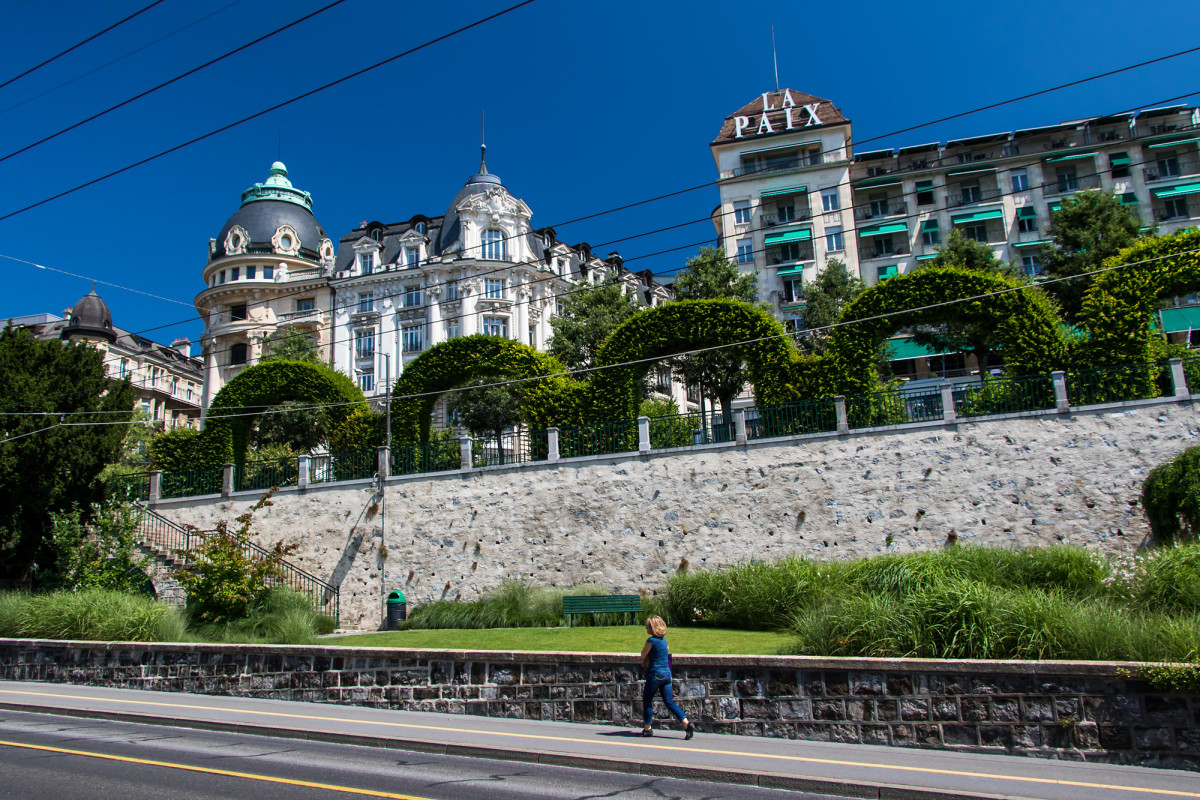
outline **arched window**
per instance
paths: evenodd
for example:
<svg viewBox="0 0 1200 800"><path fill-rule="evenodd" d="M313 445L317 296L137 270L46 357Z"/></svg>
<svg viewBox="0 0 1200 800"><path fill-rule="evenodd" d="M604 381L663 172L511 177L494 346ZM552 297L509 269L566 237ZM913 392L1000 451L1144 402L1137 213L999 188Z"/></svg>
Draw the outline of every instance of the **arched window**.
<svg viewBox="0 0 1200 800"><path fill-rule="evenodd" d="M482 258L490 260L499 260L504 258L504 243L501 231L490 229L484 231L482 235Z"/></svg>
<svg viewBox="0 0 1200 800"><path fill-rule="evenodd" d="M426 224L423 220L415 224L414 228L417 233L424 235L426 231Z"/></svg>

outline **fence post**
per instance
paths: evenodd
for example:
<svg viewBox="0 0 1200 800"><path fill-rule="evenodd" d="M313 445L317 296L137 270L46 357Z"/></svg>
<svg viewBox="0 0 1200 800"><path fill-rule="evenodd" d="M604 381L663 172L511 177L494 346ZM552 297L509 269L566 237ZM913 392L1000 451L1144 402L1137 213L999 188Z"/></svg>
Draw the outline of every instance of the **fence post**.
<svg viewBox="0 0 1200 800"><path fill-rule="evenodd" d="M846 403L846 399L844 395L838 395L834 397L837 426L837 433L840 435L845 435L849 433L849 429Z"/></svg>
<svg viewBox="0 0 1200 800"><path fill-rule="evenodd" d="M548 463L557 463L560 457L559 442L559 427L549 427L547 430L547 440L548 448L547 459Z"/></svg>
<svg viewBox="0 0 1200 800"><path fill-rule="evenodd" d="M1069 413L1069 402L1065 377L1065 372L1061 370L1056 370L1051 373L1055 396L1057 413Z"/></svg>
<svg viewBox="0 0 1200 800"><path fill-rule="evenodd" d="M940 383L941 398L943 407L943 416L944 422L948 425L956 424L957 420L957 410L953 394L953 384L947 381Z"/></svg>
<svg viewBox="0 0 1200 800"><path fill-rule="evenodd" d="M308 488L311 472L311 455L307 454L298 455L298 463L297 484L299 491L304 491Z"/></svg>
<svg viewBox="0 0 1200 800"><path fill-rule="evenodd" d="M650 435L650 421L648 417L644 416L637 417L638 433L638 451L642 453L650 452L651 448Z"/></svg>
<svg viewBox="0 0 1200 800"><path fill-rule="evenodd" d="M461 459L461 470L469 470L473 468L473 443L471 438L467 437L460 437Z"/></svg>
<svg viewBox="0 0 1200 800"><path fill-rule="evenodd" d="M387 479L390 475L390 454L388 446L379 446L377 449L377 472L381 479Z"/></svg>
<svg viewBox="0 0 1200 800"><path fill-rule="evenodd" d="M161 498L161 484L162 470L152 470L149 474L149 486L147 504L152 507L156 505Z"/></svg>
<svg viewBox="0 0 1200 800"><path fill-rule="evenodd" d="M747 431L745 413L745 408L734 409L735 444L740 446L747 444Z"/></svg>
<svg viewBox="0 0 1200 800"><path fill-rule="evenodd" d="M228 497L233 493L234 479L234 465L230 463L223 464L221 491L222 497Z"/></svg>
<svg viewBox="0 0 1200 800"><path fill-rule="evenodd" d="M1171 358L1168 362L1170 366L1172 382L1174 389L1174 397L1179 398L1185 398L1191 396L1188 388L1182 360L1181 358Z"/></svg>

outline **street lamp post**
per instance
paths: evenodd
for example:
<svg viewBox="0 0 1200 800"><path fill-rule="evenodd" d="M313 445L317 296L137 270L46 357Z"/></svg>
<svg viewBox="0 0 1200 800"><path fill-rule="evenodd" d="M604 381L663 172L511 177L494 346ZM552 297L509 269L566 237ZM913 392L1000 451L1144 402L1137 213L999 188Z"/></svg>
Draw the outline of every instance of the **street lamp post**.
<svg viewBox="0 0 1200 800"><path fill-rule="evenodd" d="M387 458L391 462L390 397L390 353L381 353L384 360L385 372L386 437L385 441ZM380 512L381 522L380 545L386 554L386 501L384 472L380 471L379 477ZM381 592L384 601L385 629L387 626L387 600L388 590L386 584L386 555L381 559L380 570Z"/></svg>

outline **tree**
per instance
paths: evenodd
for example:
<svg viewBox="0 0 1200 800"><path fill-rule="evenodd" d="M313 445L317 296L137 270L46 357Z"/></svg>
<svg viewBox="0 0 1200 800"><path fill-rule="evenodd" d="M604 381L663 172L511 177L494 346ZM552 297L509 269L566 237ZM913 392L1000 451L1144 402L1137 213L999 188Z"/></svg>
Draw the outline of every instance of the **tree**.
<svg viewBox="0 0 1200 800"><path fill-rule="evenodd" d="M63 513L52 514L52 528L46 547L55 554L52 569L39 570L38 585L44 589L74 591L89 589L106 589L127 592L142 592L150 581L143 569L152 561L150 556L137 556L137 524L140 511L130 503L112 502L105 506L93 504L90 515L73 509Z"/></svg>
<svg viewBox="0 0 1200 800"><path fill-rule="evenodd" d="M454 393L447 404L448 411L474 436L484 438L494 438L499 455L499 463L505 463L502 439L504 430L521 423L523 419L520 398L510 386L487 385L498 383L503 379L492 377L483 377L476 379Z"/></svg>
<svg viewBox="0 0 1200 800"><path fill-rule="evenodd" d="M122 442L118 460L107 465L99 476L100 480L111 486L128 476L147 472L150 468L150 443L156 435L158 431L146 412L136 409L126 435Z"/></svg>
<svg viewBox="0 0 1200 800"><path fill-rule="evenodd" d="M1105 260L1132 244L1138 238L1141 222L1136 213L1122 203L1115 195L1097 191L1086 191L1064 201L1060 209L1052 212L1051 233L1053 244L1043 249L1042 258L1047 276L1054 278L1077 276L1099 269ZM1083 296L1091 285L1094 275L1047 284L1047 289L1058 301L1066 318L1073 321L1079 315Z"/></svg>
<svg viewBox="0 0 1200 800"><path fill-rule="evenodd" d="M803 296L805 305L802 316L804 327L813 333L799 340L800 346L808 352L823 353L830 332L827 328L839 319L844 308L867 288L866 283L860 278L849 273L843 262L837 259L830 259L813 283L804 287Z"/></svg>
<svg viewBox="0 0 1200 800"><path fill-rule="evenodd" d="M756 301L756 276L752 274L739 274L737 267L727 256L723 248L704 247L696 257L687 259L686 270L678 275L673 285L675 300L718 299L733 299L751 303ZM717 398L721 405L724 425L732 425L732 401L743 388L748 378L744 362L738 347L732 347L685 356L677 360L678 371L688 382L700 385L704 391Z"/></svg>
<svg viewBox="0 0 1200 800"><path fill-rule="evenodd" d="M8 326L0 334L0 462L0 583L30 586L36 561L43 570L55 570L56 553L45 544L52 531L53 514L65 512L74 507L89 508L103 499L104 489L98 477L106 465L118 460L133 411L135 393L128 380L111 381L106 377L103 353L87 344L37 340L29 331Z"/></svg>
<svg viewBox="0 0 1200 800"><path fill-rule="evenodd" d="M953 352L973 353L977 359L981 378L988 374L988 367L1000 344L994 327L986 323L941 324L935 327L919 327L914 332L914 341L927 347ZM1013 280L1024 280L1012 263L997 259L991 246L966 237L956 228L949 233L945 246L938 248L936 257L920 264L917 269L940 267L956 267L998 275Z"/></svg>
<svg viewBox="0 0 1200 800"><path fill-rule="evenodd" d="M300 330L293 328L285 328L272 334L267 338L260 363L285 360L306 362L317 364L324 363L319 350L314 344L310 335Z"/></svg>
<svg viewBox="0 0 1200 800"><path fill-rule="evenodd" d="M595 355L613 330L641 309L634 298L625 293L624 285L613 277L603 282L565 296L561 314L551 318L552 335L547 351L571 370L585 369L594 366Z"/></svg>

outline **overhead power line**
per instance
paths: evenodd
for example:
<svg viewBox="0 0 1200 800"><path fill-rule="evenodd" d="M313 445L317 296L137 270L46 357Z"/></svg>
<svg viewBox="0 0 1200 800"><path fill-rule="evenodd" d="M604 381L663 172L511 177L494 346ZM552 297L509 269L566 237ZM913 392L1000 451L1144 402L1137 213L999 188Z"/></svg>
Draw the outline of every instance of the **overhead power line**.
<svg viewBox="0 0 1200 800"><path fill-rule="evenodd" d="M334 87L453 37L531 4L537 0L523 0L521 2L429 40L423 43L330 82L169 148L66 190L1 216L0 221L8 219L124 173L222 133Z"/></svg>
<svg viewBox="0 0 1200 800"><path fill-rule="evenodd" d="M0 84L1 89L62 57L148 11L163 2L163 0L155 0L150 4L96 33L71 46L64 50Z"/></svg>
<svg viewBox="0 0 1200 800"><path fill-rule="evenodd" d="M0 157L1 163L89 123L203 70L290 29L331 9L347 1L335 0L323 7L307 14L195 67L75 123Z"/></svg>

